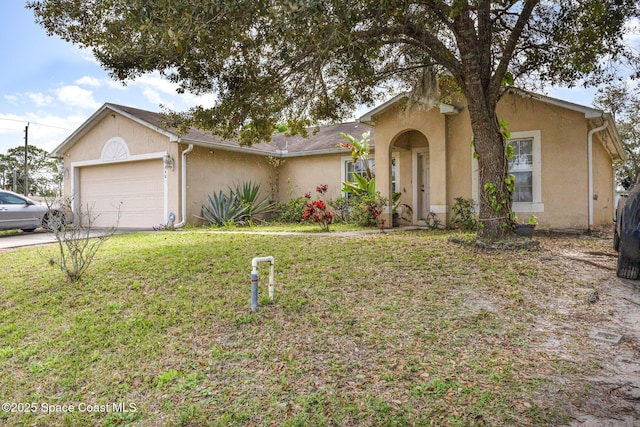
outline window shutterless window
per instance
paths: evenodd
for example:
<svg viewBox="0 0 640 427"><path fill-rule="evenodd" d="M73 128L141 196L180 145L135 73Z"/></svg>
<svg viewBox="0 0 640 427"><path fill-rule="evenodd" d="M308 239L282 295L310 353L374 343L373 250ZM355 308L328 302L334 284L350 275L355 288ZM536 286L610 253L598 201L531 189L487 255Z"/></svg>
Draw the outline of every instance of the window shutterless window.
<svg viewBox="0 0 640 427"><path fill-rule="evenodd" d="M514 155L509 161L509 173L515 176L515 187L513 197L513 202L533 202L533 175L534 171L533 162L533 139L520 139L516 140L510 140L509 143L513 148Z"/></svg>
<svg viewBox="0 0 640 427"><path fill-rule="evenodd" d="M353 176L354 173L359 175L363 177L366 175L365 168L363 162L359 160L355 162L348 160L344 162L345 168L345 181L355 182L355 178ZM375 159L369 159L368 161L373 177L375 177Z"/></svg>
<svg viewBox="0 0 640 427"><path fill-rule="evenodd" d="M509 174L514 175L516 181L513 197L513 209L515 213L525 214L540 213L544 212L544 204L542 198L542 158L541 154L542 136L540 129L530 131L512 131L509 143L513 148L514 157L509 160ZM472 197L477 202L482 191L480 187L479 178L478 162L473 156L473 146L471 152L472 182Z"/></svg>

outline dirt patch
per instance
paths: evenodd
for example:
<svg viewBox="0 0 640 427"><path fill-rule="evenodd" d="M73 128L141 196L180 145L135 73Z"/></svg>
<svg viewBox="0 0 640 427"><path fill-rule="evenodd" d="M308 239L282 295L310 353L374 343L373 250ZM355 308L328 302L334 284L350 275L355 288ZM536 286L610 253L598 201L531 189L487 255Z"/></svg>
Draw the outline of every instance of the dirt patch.
<svg viewBox="0 0 640 427"><path fill-rule="evenodd" d="M568 275L584 285L573 295L567 295L554 301L553 308L567 320L562 323L539 321L537 327L540 332L540 347L572 363L584 365L586 374L561 378L567 390L576 389L576 399L570 399L563 403L573 419L569 426L640 426L640 282L616 278L616 254L611 247L611 239L603 236L575 236L558 239L558 236L543 236L539 238L547 259ZM565 344L575 331L587 332L587 341L580 351L568 350ZM608 336L612 339L598 339Z"/></svg>

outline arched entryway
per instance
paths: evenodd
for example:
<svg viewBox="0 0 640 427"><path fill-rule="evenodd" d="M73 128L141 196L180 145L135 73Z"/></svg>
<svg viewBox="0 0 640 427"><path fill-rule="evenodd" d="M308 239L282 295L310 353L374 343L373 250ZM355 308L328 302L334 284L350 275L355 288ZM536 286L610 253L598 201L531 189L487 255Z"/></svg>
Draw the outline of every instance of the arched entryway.
<svg viewBox="0 0 640 427"><path fill-rule="evenodd" d="M392 204L392 212L397 213L401 224L423 224L427 218L431 208L430 165L429 142L425 135L417 130L410 129L398 133L389 146L390 170L390 190L389 194L400 193L399 199L393 204L393 197L389 198ZM405 207L410 206L411 212Z"/></svg>

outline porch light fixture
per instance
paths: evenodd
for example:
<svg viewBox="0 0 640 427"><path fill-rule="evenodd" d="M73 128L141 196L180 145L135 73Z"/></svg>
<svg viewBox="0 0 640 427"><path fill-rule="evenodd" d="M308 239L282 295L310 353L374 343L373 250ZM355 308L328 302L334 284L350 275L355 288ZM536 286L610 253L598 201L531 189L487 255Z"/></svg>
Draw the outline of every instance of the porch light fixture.
<svg viewBox="0 0 640 427"><path fill-rule="evenodd" d="M174 162L173 158L168 154L170 153L165 153L163 157L163 159L164 167L168 169L169 167L172 171L174 168Z"/></svg>

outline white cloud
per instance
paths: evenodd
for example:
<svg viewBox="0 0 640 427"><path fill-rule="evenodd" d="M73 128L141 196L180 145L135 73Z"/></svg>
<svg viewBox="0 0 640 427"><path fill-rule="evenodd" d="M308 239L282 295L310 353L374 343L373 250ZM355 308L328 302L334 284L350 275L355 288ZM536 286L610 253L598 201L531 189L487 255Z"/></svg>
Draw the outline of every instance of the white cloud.
<svg viewBox="0 0 640 427"><path fill-rule="evenodd" d="M4 95L4 99L8 102L12 104L17 104L19 99L17 96L13 95Z"/></svg>
<svg viewBox="0 0 640 427"><path fill-rule="evenodd" d="M0 133L3 137L0 141L0 152L4 152L9 148L24 144L24 128L29 122L29 144L48 151L52 151L56 147L86 120L88 116L76 114L72 114L65 117L43 113L30 112L22 115L14 115L0 114Z"/></svg>
<svg viewBox="0 0 640 427"><path fill-rule="evenodd" d="M172 103L165 101L167 100L163 100L162 96L157 91L150 89L146 89L142 92L148 102L154 105L159 105L161 104L166 105L171 108L170 105Z"/></svg>
<svg viewBox="0 0 640 427"><path fill-rule="evenodd" d="M162 105L170 109L179 110L185 110L195 106L211 107L215 104L216 96L212 93L197 95L190 93L181 94L177 92L179 85L168 81L157 73L152 73L138 78L128 84L133 87L137 86L141 88L147 100L154 105Z"/></svg>
<svg viewBox="0 0 640 427"><path fill-rule="evenodd" d="M19 115L13 114L0 114L0 135L9 135L11 141L20 141L22 137L22 133L28 121L23 117Z"/></svg>
<svg viewBox="0 0 640 427"><path fill-rule="evenodd" d="M161 93L168 94L174 96L178 96L176 91L179 86L162 78L158 73L155 73L142 76L129 83L130 86L141 86L155 90Z"/></svg>
<svg viewBox="0 0 640 427"><path fill-rule="evenodd" d="M53 101L52 97L41 93L27 93L27 96L35 105L39 107L43 107L51 104Z"/></svg>
<svg viewBox="0 0 640 427"><path fill-rule="evenodd" d="M86 108L95 110L102 105L93 99L93 92L73 85L66 86L63 86L53 91L57 94L57 99L64 104L69 106Z"/></svg>
<svg viewBox="0 0 640 427"><path fill-rule="evenodd" d="M107 85L109 89L126 90L127 86L120 82L109 78L103 80L103 83Z"/></svg>
<svg viewBox="0 0 640 427"><path fill-rule="evenodd" d="M89 76L84 76L74 82L78 85L82 85L87 86L98 87L102 86L102 82L98 78Z"/></svg>
<svg viewBox="0 0 640 427"><path fill-rule="evenodd" d="M185 108L189 108L198 105L207 108L213 107L215 105L217 98L215 95L210 93L198 95L188 93L181 96L181 100Z"/></svg>

